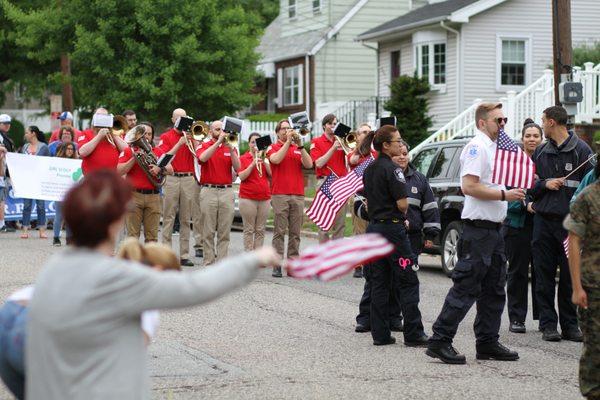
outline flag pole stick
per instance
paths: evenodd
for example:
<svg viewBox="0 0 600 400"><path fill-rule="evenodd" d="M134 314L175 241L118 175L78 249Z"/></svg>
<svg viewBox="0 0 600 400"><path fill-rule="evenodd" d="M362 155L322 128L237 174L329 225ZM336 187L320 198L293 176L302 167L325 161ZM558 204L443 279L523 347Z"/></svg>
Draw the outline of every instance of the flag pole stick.
<svg viewBox="0 0 600 400"><path fill-rule="evenodd" d="M598 155L596 153L592 155L586 160L576 168L563 178L563 179L567 179L569 177L583 166L589 162Z"/></svg>

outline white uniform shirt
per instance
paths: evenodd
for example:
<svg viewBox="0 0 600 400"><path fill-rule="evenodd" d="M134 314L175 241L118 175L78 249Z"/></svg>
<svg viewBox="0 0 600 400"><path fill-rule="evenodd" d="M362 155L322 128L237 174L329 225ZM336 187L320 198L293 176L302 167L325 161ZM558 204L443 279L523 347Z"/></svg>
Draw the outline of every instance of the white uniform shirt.
<svg viewBox="0 0 600 400"><path fill-rule="evenodd" d="M492 177L493 165L497 146L495 141L493 141L484 133L480 131L476 131L476 135L463 149L460 157L461 169L461 187L462 185L462 178L466 175L471 175L479 177L479 182L487 187L498 190L504 190L506 186L492 183ZM485 220L495 222L501 222L505 219L507 212L507 202L498 200L481 200L466 194L462 214L462 219L481 220Z"/></svg>

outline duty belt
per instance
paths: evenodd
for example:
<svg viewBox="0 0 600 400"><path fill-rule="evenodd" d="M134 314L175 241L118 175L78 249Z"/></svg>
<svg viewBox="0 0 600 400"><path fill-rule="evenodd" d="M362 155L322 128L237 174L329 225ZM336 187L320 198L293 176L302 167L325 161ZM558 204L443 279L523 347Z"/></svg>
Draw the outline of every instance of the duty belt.
<svg viewBox="0 0 600 400"><path fill-rule="evenodd" d="M134 189L135 192L143 194L159 194L160 192L159 190L155 189Z"/></svg>
<svg viewBox="0 0 600 400"><path fill-rule="evenodd" d="M231 185L218 185L206 184L202 184L203 187L212 188L224 189L225 188L230 188L233 186Z"/></svg>
<svg viewBox="0 0 600 400"><path fill-rule="evenodd" d="M486 220L478 220L480 219L475 220L465 219L464 222L467 225L480 228L489 229L499 230L502 224L498 222L494 222Z"/></svg>
<svg viewBox="0 0 600 400"><path fill-rule="evenodd" d="M390 219L379 219L371 220L371 223L376 224L404 224L404 219L401 219L394 218Z"/></svg>
<svg viewBox="0 0 600 400"><path fill-rule="evenodd" d="M192 176L195 174L191 172L185 173L177 173L177 172L173 174L176 177L183 177Z"/></svg>

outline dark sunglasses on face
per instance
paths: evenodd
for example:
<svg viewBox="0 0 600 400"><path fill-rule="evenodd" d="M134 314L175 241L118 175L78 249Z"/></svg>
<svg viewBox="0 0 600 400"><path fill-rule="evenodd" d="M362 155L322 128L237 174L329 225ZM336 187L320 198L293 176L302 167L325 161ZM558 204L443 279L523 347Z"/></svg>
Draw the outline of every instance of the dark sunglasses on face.
<svg viewBox="0 0 600 400"><path fill-rule="evenodd" d="M507 117L499 117L495 119L495 123L496 121L498 125L499 123L499 125L503 123L506 124L508 119Z"/></svg>

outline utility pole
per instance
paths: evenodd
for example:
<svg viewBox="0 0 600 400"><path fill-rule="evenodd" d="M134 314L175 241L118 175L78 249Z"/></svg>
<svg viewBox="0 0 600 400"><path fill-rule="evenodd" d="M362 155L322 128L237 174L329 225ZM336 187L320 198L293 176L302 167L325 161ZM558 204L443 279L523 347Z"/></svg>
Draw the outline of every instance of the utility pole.
<svg viewBox="0 0 600 400"><path fill-rule="evenodd" d="M572 67L572 48L571 25L571 7L570 0L552 0L552 15L553 37L553 57L554 85L555 105L561 105L559 98L559 84L569 79Z"/></svg>
<svg viewBox="0 0 600 400"><path fill-rule="evenodd" d="M64 110L71 111L72 113L74 107L71 80L70 59L68 54L62 52L61 57L61 67L62 83L63 89L62 87L63 106Z"/></svg>

